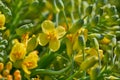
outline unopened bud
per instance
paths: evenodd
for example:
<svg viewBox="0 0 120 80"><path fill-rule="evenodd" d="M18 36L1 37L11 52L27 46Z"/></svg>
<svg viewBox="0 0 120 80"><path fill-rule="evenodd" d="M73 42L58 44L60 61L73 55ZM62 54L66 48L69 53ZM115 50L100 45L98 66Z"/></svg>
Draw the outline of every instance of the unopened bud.
<svg viewBox="0 0 120 80"><path fill-rule="evenodd" d="M91 5L87 7L86 10L86 15L90 15L92 12L93 6Z"/></svg>
<svg viewBox="0 0 120 80"><path fill-rule="evenodd" d="M12 62L9 61L6 65L6 69L8 69L10 71L12 68Z"/></svg>
<svg viewBox="0 0 120 80"><path fill-rule="evenodd" d="M19 70L16 70L14 73L14 80L21 80L21 75Z"/></svg>
<svg viewBox="0 0 120 80"><path fill-rule="evenodd" d="M69 31L70 33L74 33L82 27L84 23L84 20L82 19L78 19L80 20L76 21L70 29Z"/></svg>
<svg viewBox="0 0 120 80"><path fill-rule="evenodd" d="M79 45L82 49L84 49L86 45L85 39L83 35L82 35L78 37L78 41Z"/></svg>
<svg viewBox="0 0 120 80"><path fill-rule="evenodd" d="M3 71L3 76L7 77L8 74L9 76L10 71L6 69Z"/></svg>
<svg viewBox="0 0 120 80"><path fill-rule="evenodd" d="M7 80L13 80L13 76L11 75L7 75Z"/></svg>
<svg viewBox="0 0 120 80"><path fill-rule="evenodd" d="M108 13L111 17L111 15L116 15L117 14L117 10L116 6L112 6L108 9Z"/></svg>
<svg viewBox="0 0 120 80"><path fill-rule="evenodd" d="M55 0L57 1L57 5L60 10L63 11L64 9L64 5L62 0Z"/></svg>
<svg viewBox="0 0 120 80"><path fill-rule="evenodd" d="M0 63L0 72L3 70L4 66L4 64L2 63Z"/></svg>
<svg viewBox="0 0 120 80"><path fill-rule="evenodd" d="M93 26L93 27L97 25L99 21L100 16L98 15L96 16L94 16L91 22L91 26Z"/></svg>
<svg viewBox="0 0 120 80"><path fill-rule="evenodd" d="M94 47L97 51L99 48L99 44L97 39L95 38L92 39L92 43L93 49Z"/></svg>

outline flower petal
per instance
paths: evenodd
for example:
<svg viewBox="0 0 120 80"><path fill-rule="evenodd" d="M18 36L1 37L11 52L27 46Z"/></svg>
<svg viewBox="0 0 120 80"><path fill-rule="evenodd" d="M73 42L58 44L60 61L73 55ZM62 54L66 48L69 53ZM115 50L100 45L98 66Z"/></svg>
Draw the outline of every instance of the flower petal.
<svg viewBox="0 0 120 80"><path fill-rule="evenodd" d="M58 39L64 36L66 32L65 33L65 28L61 26L58 26L56 29L57 34L58 36L57 35Z"/></svg>
<svg viewBox="0 0 120 80"><path fill-rule="evenodd" d="M0 29L3 25L4 27L5 21L5 15L4 14L0 14Z"/></svg>
<svg viewBox="0 0 120 80"><path fill-rule="evenodd" d="M60 41L58 39L54 39L49 42L49 48L52 49L50 50L54 52L57 51L60 47Z"/></svg>
<svg viewBox="0 0 120 80"><path fill-rule="evenodd" d="M16 43L15 44L12 48L11 52L10 53L10 60L14 62L17 60L20 60L24 58L26 54L26 48L24 44L22 43L18 43L20 42Z"/></svg>
<svg viewBox="0 0 120 80"><path fill-rule="evenodd" d="M45 46L49 41L49 39L48 39L46 34L42 33L40 33L39 36L39 43L41 46Z"/></svg>
<svg viewBox="0 0 120 80"><path fill-rule="evenodd" d="M54 28L54 23L53 22L49 20L45 20L42 24L41 27L42 25L42 31L47 34L50 32L54 31L55 27Z"/></svg>
<svg viewBox="0 0 120 80"><path fill-rule="evenodd" d="M33 69L37 67L38 65L37 66L38 58L37 52L38 53L37 51L33 51L31 52L30 52L28 56L26 56L22 63L22 67L25 72L25 73L30 74L30 73L29 69Z"/></svg>
<svg viewBox="0 0 120 80"><path fill-rule="evenodd" d="M25 65L22 65L22 68L26 74L31 74L31 73Z"/></svg>

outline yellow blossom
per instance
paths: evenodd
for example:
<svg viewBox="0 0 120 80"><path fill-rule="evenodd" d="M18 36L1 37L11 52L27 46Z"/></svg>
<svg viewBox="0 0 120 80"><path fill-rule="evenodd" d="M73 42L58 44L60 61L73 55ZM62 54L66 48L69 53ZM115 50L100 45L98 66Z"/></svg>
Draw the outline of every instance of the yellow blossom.
<svg viewBox="0 0 120 80"><path fill-rule="evenodd" d="M22 43L16 42L12 48L11 52L10 53L10 60L14 62L17 60L19 60L24 59L26 52L26 48L24 44Z"/></svg>
<svg viewBox="0 0 120 80"><path fill-rule="evenodd" d="M22 63L22 67L24 71L26 74L30 74L31 72L30 73L29 69L32 69L37 67L38 56L37 53L39 52L35 51L32 51L34 52L29 53L29 55L25 57L25 58Z"/></svg>
<svg viewBox="0 0 120 80"><path fill-rule="evenodd" d="M106 37L104 37L101 41L100 39L100 43L104 44L108 44L112 41Z"/></svg>
<svg viewBox="0 0 120 80"><path fill-rule="evenodd" d="M98 54L97 50L93 49L95 48L91 48L87 50L84 51L91 56L96 56L97 58ZM103 54L103 50L99 49L100 57L101 60L104 56Z"/></svg>
<svg viewBox="0 0 120 80"><path fill-rule="evenodd" d="M60 40L59 39L65 35L65 28L61 26L59 26L55 28L54 23L52 21L48 20L47 20L43 22L41 26L42 28L43 33L40 33L39 36L39 44L42 46L44 46L49 43L49 47L51 50L52 51L57 51L60 47Z"/></svg>
<svg viewBox="0 0 120 80"><path fill-rule="evenodd" d="M5 21L5 15L3 13L2 15L0 11L0 30L4 30L6 28L4 27Z"/></svg>

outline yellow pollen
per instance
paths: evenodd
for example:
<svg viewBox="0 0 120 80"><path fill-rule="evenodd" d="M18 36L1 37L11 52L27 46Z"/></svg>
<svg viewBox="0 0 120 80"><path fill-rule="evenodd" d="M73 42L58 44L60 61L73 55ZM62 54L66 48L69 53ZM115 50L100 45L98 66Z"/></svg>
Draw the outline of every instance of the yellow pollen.
<svg viewBox="0 0 120 80"><path fill-rule="evenodd" d="M31 62L27 62L26 65L28 68L34 65L33 64L32 62Z"/></svg>

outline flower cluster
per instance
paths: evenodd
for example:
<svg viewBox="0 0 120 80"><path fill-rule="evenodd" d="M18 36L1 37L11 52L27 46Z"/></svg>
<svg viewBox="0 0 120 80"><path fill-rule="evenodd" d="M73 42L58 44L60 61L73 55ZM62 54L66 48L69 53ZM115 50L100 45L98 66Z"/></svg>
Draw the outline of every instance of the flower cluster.
<svg viewBox="0 0 120 80"><path fill-rule="evenodd" d="M17 41L13 44L15 45L13 46L11 51L10 54L10 59L13 63L14 65L15 63L15 67L20 68L22 68L25 72L26 74L30 74L31 72L29 70L37 67L38 56L37 52L38 53L37 51L33 51L29 53L27 54L29 55L26 55L27 53L25 44L21 43Z"/></svg>
<svg viewBox="0 0 120 80"><path fill-rule="evenodd" d="M120 6L120 0L0 0L0 80L58 80L120 80L120 40L120 14L119 10Z"/></svg>

